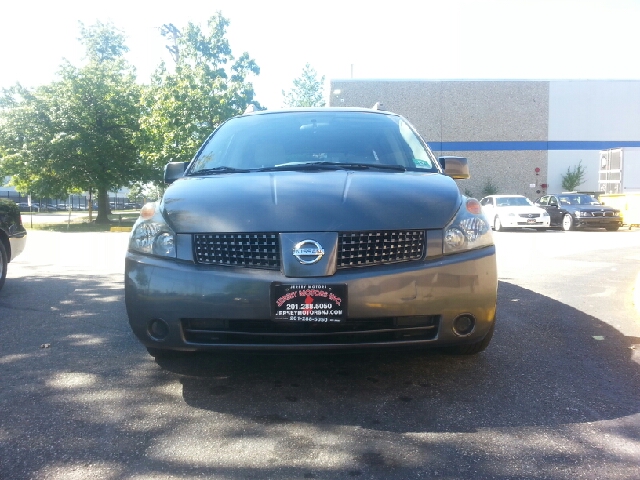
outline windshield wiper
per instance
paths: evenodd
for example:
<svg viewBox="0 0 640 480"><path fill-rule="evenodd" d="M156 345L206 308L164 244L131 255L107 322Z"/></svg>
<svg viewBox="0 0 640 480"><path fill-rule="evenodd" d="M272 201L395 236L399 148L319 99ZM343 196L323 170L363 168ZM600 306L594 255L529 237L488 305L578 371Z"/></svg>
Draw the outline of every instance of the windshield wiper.
<svg viewBox="0 0 640 480"><path fill-rule="evenodd" d="M364 170L368 169L389 170L401 172L407 171L405 167L400 165L387 165L360 163L347 163L323 161L317 162L309 162L301 163L295 162L257 169L260 171L269 171L292 170L325 170L348 169L353 169Z"/></svg>
<svg viewBox="0 0 640 480"><path fill-rule="evenodd" d="M318 164L325 165L333 165L347 169L371 169L388 170L404 172L407 169L403 166L399 165L377 164L361 163L351 163L329 162L317 162Z"/></svg>
<svg viewBox="0 0 640 480"><path fill-rule="evenodd" d="M247 169L240 169L224 166L220 166L222 167L217 167L213 168L203 169L193 172L186 174L189 176L201 176L218 174L225 173L247 173L251 171Z"/></svg>

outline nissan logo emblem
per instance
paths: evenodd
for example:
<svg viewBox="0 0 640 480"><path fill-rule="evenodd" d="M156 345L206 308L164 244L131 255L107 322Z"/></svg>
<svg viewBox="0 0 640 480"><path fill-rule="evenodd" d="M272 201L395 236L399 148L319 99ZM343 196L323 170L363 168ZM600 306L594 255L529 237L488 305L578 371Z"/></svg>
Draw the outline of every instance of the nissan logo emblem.
<svg viewBox="0 0 640 480"><path fill-rule="evenodd" d="M307 239L295 244L293 250L293 254L298 260L302 264L308 265L317 263L324 255L324 248L316 241Z"/></svg>

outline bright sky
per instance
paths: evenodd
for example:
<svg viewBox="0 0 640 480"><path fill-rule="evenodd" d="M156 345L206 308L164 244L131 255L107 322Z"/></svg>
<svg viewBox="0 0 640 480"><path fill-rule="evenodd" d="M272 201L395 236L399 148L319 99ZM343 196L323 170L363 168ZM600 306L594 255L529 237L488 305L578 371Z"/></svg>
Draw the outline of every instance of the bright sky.
<svg viewBox="0 0 640 480"><path fill-rule="evenodd" d="M640 0L412 0L379 1L326 0L311 2L300 0L179 0L175 1L121 0L96 1L78 0L1 0L0 9L0 87L7 87L17 82L32 87L52 82L64 57L80 66L83 52L77 39L79 35L78 20L90 25L97 21L110 21L125 33L130 51L127 58L137 68L139 81L146 82L161 59L169 59L158 29L162 24L172 23L180 28L189 21L202 24L218 9L231 21L228 36L235 57L246 50L261 68L261 74L253 80L257 101L270 108L281 107L282 89L288 90L307 62L328 79L363 78L464 79L640 79Z"/></svg>

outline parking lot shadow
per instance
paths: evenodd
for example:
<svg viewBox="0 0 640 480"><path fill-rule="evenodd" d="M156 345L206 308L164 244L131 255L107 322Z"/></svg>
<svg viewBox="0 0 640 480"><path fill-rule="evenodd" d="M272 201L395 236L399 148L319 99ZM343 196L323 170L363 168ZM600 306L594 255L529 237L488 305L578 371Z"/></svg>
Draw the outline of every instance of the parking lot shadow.
<svg viewBox="0 0 640 480"><path fill-rule="evenodd" d="M376 352L334 355L279 355L197 354L154 363L129 330L124 307L121 275L39 275L35 269L30 278L12 278L0 295L0 405L0 478L305 478L344 479L469 478L520 479L613 478L637 478L637 445L640 441L640 378L636 347L640 339L625 336L602 321L555 300L503 281L499 287L499 318L493 342L483 354L459 357L433 351L396 353Z"/></svg>
<svg viewBox="0 0 640 480"><path fill-rule="evenodd" d="M185 401L193 407L245 417L259 424L302 422L324 426L351 425L396 432L475 432L484 428L533 426L554 426L619 418L640 412L640 366L631 358L636 348L640 348L640 338L625 336L604 322L567 305L509 283L501 282L499 289L498 322L493 342L485 352L475 356L452 356L433 351L397 353L378 352L357 354L291 355L193 354L184 358L158 361L161 367L179 376Z"/></svg>

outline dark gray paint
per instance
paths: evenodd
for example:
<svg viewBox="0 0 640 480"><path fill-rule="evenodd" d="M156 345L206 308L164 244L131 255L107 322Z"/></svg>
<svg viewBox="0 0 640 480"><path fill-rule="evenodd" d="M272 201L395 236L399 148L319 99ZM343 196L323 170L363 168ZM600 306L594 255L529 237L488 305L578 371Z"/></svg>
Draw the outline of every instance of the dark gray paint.
<svg viewBox="0 0 640 480"><path fill-rule="evenodd" d="M260 172L225 174L203 177L183 177L167 188L162 205L164 215L177 233L218 232L286 232L319 231L359 231L373 229L442 229L453 217L461 202L458 188L452 179L441 174L412 172L400 173L376 172L357 172L341 170L325 172Z"/></svg>

